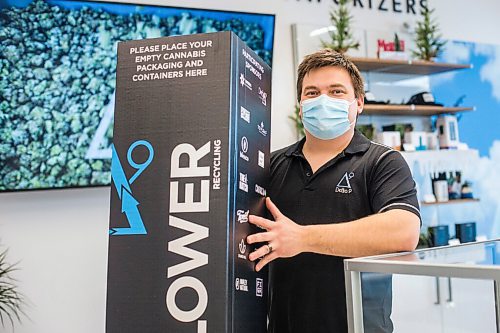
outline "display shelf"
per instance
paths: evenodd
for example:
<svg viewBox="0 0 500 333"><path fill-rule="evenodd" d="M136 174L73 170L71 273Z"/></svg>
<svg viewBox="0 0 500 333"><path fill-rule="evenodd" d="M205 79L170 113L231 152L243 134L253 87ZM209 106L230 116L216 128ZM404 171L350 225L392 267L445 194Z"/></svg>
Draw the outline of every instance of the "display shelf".
<svg viewBox="0 0 500 333"><path fill-rule="evenodd" d="M420 204L423 206L439 205L444 204L464 203L474 202L478 202L481 200L476 198L472 198L470 199L455 199L447 201L435 202L421 202Z"/></svg>
<svg viewBox="0 0 500 333"><path fill-rule="evenodd" d="M444 114L450 114L467 111L473 111L476 109L472 107L447 107L424 105L395 105L369 104L365 104L363 110L362 114L371 115L388 115L393 116L397 115L399 116L403 115L410 116L430 116Z"/></svg>
<svg viewBox="0 0 500 333"><path fill-rule="evenodd" d="M477 165L479 158L479 151L471 148L466 150L429 150L410 152L401 152L402 156L404 157L410 168L415 172L426 175L438 172L447 172L455 170L460 170L464 172L473 172Z"/></svg>
<svg viewBox="0 0 500 333"><path fill-rule="evenodd" d="M429 75L462 69L469 69L473 66L469 64L455 64L434 62L418 60L409 60L405 61L401 60L381 59L373 58L365 58L353 57L351 59L356 65L360 71L367 71L383 73L404 74Z"/></svg>

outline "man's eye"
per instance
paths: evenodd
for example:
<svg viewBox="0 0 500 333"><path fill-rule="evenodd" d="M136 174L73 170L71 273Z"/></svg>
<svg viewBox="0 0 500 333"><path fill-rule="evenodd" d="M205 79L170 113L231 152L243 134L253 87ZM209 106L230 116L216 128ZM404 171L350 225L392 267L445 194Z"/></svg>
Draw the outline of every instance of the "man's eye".
<svg viewBox="0 0 500 333"><path fill-rule="evenodd" d="M317 92L315 91L309 91L304 94L307 96L316 96L317 94Z"/></svg>
<svg viewBox="0 0 500 333"><path fill-rule="evenodd" d="M331 93L331 94L336 95L344 94L343 93L343 91L339 89L334 89L336 90L332 90Z"/></svg>

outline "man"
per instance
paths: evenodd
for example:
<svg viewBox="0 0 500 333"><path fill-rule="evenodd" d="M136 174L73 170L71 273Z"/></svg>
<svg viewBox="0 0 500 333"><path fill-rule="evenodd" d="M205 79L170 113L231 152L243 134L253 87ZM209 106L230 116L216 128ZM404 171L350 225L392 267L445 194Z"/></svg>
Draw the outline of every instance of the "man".
<svg viewBox="0 0 500 333"><path fill-rule="evenodd" d="M304 332L347 332L345 288L343 258L413 250L418 243L420 224L419 209L414 182L408 167L400 153L382 145L370 141L354 129L357 116L362 112L364 104L363 80L356 66L345 56L330 50L322 50L306 57L298 68L297 94L300 105L300 113L305 130L305 138L295 144L274 153L271 158L271 183L266 204L275 221L256 216L250 216L250 222L267 230L247 237L248 244L265 243L250 254L249 259L257 262L256 271L260 270L270 262L269 333ZM392 331L389 311L383 309L382 298L374 323L364 323L378 328L365 332ZM390 293L390 281L381 284L382 293Z"/></svg>

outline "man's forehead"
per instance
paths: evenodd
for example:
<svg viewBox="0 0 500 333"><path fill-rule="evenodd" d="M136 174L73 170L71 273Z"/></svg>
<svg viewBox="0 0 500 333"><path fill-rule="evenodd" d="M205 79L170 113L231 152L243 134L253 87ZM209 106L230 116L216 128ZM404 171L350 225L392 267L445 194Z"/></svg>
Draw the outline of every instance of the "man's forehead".
<svg viewBox="0 0 500 333"><path fill-rule="evenodd" d="M338 67L328 66L329 67L324 67L313 69L307 73L304 77L304 84L308 85L311 84L316 84L320 81L329 85L337 84L341 84L345 86L352 85L350 76L346 70Z"/></svg>
<svg viewBox="0 0 500 333"><path fill-rule="evenodd" d="M320 74L323 73L327 73L341 75L349 76L348 70L343 67L339 66L323 66L321 67L312 68L306 73L306 77L308 75Z"/></svg>

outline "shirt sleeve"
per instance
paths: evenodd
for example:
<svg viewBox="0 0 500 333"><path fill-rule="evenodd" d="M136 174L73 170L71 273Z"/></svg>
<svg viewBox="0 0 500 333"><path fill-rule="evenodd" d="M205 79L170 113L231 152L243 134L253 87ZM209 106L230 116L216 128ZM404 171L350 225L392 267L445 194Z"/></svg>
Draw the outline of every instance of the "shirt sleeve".
<svg viewBox="0 0 500 333"><path fill-rule="evenodd" d="M409 168L406 162L400 153L394 150L388 150L380 155L375 164L369 186L369 195L372 208L375 213L380 213L388 211L392 209L402 209L414 213L421 219L417 196L416 185Z"/></svg>

